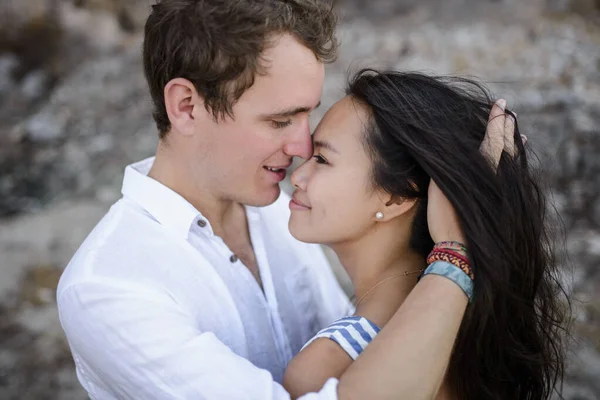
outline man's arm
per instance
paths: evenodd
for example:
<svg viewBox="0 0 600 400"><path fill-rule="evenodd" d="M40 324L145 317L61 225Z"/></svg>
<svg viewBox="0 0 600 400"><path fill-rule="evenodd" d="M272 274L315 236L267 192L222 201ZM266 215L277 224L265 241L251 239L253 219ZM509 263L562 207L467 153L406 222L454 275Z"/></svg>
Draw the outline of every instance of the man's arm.
<svg viewBox="0 0 600 400"><path fill-rule="evenodd" d="M237 355L210 332L200 332L191 316L186 314L166 293L164 298L143 287L121 286L112 283L100 284L95 282L78 284L68 288L59 295L60 318L71 347L77 355L76 361L82 369L79 377L86 389L97 399L105 399L110 392L110 398L158 400L175 399L246 399L269 400L289 399L289 394L272 377L268 371L258 368L244 358ZM308 395L309 399L335 399L335 384L331 384L318 394Z"/></svg>
<svg viewBox="0 0 600 400"><path fill-rule="evenodd" d="M68 287L59 298L60 317L71 346L78 356L77 362L85 368L80 377L85 388L98 399L103 399L102 394L108 392L111 398L161 400L177 398L184 399L290 399L289 394L277 383L273 381L269 372L256 367L247 360L235 354L212 333L198 331L192 318L180 309L175 302L161 300L145 289L90 283ZM342 376L338 386L336 380L331 380L317 393L307 394L301 400L365 399L398 399L415 400L432 398L441 382L466 303L466 297L456 285L442 277L426 276L413 290L401 308L369 346Z"/></svg>
<svg viewBox="0 0 600 400"><path fill-rule="evenodd" d="M211 332L200 332L195 326L193 318L180 309L169 297L163 298L145 288L96 283L79 283L66 289L59 296L60 318L71 347L77 355L76 361L82 369L79 379L92 396L100 400L107 398L160 400L173 399L227 399L288 400L290 396L279 383L274 382L270 373L255 366L232 351ZM464 308L466 304L465 296L458 287L443 278L425 276L414 290L416 305L410 294L403 306L376 338L342 376L336 395L337 380L329 380L318 392L305 395L301 400L368 399L400 398L410 400L428 398L426 394L435 392L441 381L461 317L454 315L457 322L453 322L450 314L453 297ZM429 371L425 376L417 371Z"/></svg>

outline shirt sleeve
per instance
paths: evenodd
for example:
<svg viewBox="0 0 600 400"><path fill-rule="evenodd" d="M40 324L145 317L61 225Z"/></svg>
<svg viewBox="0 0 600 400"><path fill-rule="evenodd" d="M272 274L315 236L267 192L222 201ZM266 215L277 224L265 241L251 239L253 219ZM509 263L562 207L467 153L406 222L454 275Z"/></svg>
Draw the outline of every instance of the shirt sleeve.
<svg viewBox="0 0 600 400"><path fill-rule="evenodd" d="M60 320L74 354L80 381L93 399L144 399L151 400L182 399L207 400L240 399L281 400L291 398L281 385L273 380L269 372L255 366L247 360L237 355L211 332L201 332L196 328L193 318L182 309L166 294L161 298L147 289L93 282L76 284L65 289L58 297ZM337 400L337 379L329 380L321 391L303 396L301 400Z"/></svg>
<svg viewBox="0 0 600 400"><path fill-rule="evenodd" d="M326 338L331 340L338 344L353 360L356 360L361 353L380 331L378 326L364 317L358 316L349 316L338 320L322 330L304 345L303 350L315 340L321 338Z"/></svg>

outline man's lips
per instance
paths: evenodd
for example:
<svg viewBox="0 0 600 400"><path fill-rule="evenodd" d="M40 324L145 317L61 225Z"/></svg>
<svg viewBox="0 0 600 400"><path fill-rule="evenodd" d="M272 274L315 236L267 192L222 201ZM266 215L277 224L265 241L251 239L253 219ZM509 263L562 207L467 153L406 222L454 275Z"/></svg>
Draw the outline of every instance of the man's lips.
<svg viewBox="0 0 600 400"><path fill-rule="evenodd" d="M266 166L262 167L272 172L280 172L283 170L287 170L291 165L291 163L288 163L288 164L276 166Z"/></svg>
<svg viewBox="0 0 600 400"><path fill-rule="evenodd" d="M288 165L274 166L263 166L263 167L271 176L273 178L275 182L280 182L284 180L287 174L286 169L292 164L290 163L286 164Z"/></svg>

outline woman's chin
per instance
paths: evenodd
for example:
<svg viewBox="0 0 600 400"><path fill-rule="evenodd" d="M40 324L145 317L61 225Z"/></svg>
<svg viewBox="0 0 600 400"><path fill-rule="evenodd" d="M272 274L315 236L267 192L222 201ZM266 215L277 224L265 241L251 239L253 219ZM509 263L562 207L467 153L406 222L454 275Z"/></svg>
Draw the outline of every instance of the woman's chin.
<svg viewBox="0 0 600 400"><path fill-rule="evenodd" d="M307 229L299 227L296 223L294 223L293 219L290 219L288 226L291 235L297 240L306 243L318 243L315 236L310 233Z"/></svg>

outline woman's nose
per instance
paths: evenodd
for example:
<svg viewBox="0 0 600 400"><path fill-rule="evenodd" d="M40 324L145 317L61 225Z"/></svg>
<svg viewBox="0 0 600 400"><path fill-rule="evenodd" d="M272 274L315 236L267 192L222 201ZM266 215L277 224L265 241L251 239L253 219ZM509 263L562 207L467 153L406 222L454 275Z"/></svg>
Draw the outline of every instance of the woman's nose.
<svg viewBox="0 0 600 400"><path fill-rule="evenodd" d="M302 190L306 190L306 182L309 172L309 168L310 159L308 159L291 174L290 180L291 184L296 188Z"/></svg>

